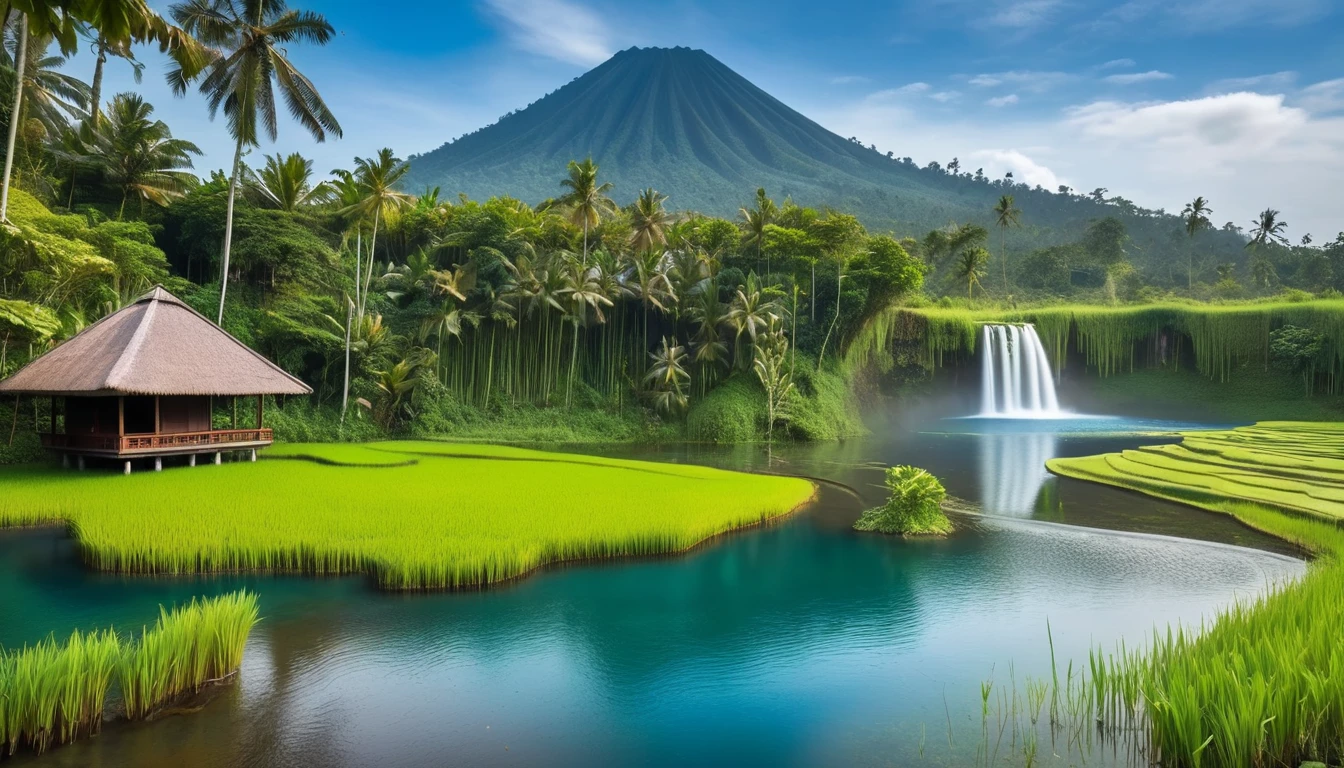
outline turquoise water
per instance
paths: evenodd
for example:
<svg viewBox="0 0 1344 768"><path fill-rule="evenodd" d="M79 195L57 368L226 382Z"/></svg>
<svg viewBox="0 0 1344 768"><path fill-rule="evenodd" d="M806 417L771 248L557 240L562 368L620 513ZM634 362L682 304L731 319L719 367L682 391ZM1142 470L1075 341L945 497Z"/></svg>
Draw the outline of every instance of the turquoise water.
<svg viewBox="0 0 1344 768"><path fill-rule="evenodd" d="M1281 555L1226 545L1272 546L1270 541L1225 519L1102 488L1005 474L1043 454L1089 453L1134 443L1110 438L904 434L895 439L788 448L767 457L759 450L646 449L625 454L808 474L832 480L813 509L774 526L721 538L684 556L551 568L522 581L485 592L417 595L379 594L363 578L321 579L232 576L203 579L122 578L89 573L77 565L72 543L57 531L0 531L0 643L12 646L79 627L139 628L163 605L246 586L260 592L264 619L249 645L240 680L199 712L145 724L111 726L98 738L14 763L47 766L422 765L744 765L967 765L980 744L979 683L1048 673L1047 619L1061 658L1084 659L1091 643L1141 642L1157 623L1199 621L1227 603L1302 572L1302 563ZM948 540L911 541L854 533L848 526L864 506L876 502L882 466L902 461L918 462L944 477L951 493L981 506L984 515L957 517L961 530ZM1186 541L1126 531L1180 530L1208 541ZM1087 759L1092 765L1125 757L1102 749ZM1075 764L1081 756L1069 754L1043 764ZM1112 532L1060 523L1105 524Z"/></svg>

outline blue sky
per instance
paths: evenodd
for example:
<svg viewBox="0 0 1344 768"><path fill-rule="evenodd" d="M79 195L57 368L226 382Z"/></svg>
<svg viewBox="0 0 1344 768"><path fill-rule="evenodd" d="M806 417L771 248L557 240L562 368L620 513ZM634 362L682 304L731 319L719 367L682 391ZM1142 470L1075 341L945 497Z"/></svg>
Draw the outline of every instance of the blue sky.
<svg viewBox="0 0 1344 768"><path fill-rule="evenodd" d="M701 47L781 100L836 132L920 161L961 159L963 165L1054 187L1062 183L1087 191L1101 185L1144 206L1174 210L1199 193L1212 199L1215 219L1245 225L1267 205L1281 209L1295 240L1309 231L1318 242L1344 229L1338 190L1344 180L1344 10L1336 0L972 0L714 2L710 0L482 0L387 3L383 9L341 0L295 4L327 15L339 34L325 49L294 48L290 55L321 89L346 130L343 139L316 146L295 123L282 123L280 141L255 153L301 151L324 172L388 145L403 156L432 149L562 85L624 47L653 45ZM199 169L227 165L232 148L221 123L210 123L201 98L173 99L162 83L163 59L147 50L145 82L135 87L128 65L112 61L105 93L141 88L178 135L196 141L206 152ZM87 53L69 63L74 73L93 68Z"/></svg>

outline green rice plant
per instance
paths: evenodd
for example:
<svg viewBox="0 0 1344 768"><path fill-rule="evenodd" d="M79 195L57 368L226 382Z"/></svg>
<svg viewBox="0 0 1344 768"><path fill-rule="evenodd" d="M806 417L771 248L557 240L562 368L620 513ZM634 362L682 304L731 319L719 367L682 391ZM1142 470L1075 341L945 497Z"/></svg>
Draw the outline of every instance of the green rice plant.
<svg viewBox="0 0 1344 768"><path fill-rule="evenodd" d="M229 676L239 668L248 635L258 619L257 595L239 592L207 600L169 612L162 610L157 626L143 634L138 643L122 641L113 629L86 633L76 630L64 644L51 638L9 653L0 649L0 756L12 755L21 748L39 753L100 731L109 693L115 678L129 719L144 718L160 705L185 691L197 691L206 683Z"/></svg>
<svg viewBox="0 0 1344 768"><path fill-rule="evenodd" d="M1079 717L1104 723L1113 732L1136 733L1148 753L1167 767L1293 766L1313 760L1335 765L1344 759L1344 643L1339 642L1339 628L1344 625L1344 506L1341 501L1344 473L1336 457L1344 455L1344 425L1278 422L1223 432L1188 434L1182 446L1049 462L1056 473L1126 488L1228 514L1253 527L1297 544L1319 557L1297 583L1274 585L1255 601L1237 603L1198 632L1167 629L1140 652L1121 647L1113 654L1094 651L1080 697Z"/></svg>
<svg viewBox="0 0 1344 768"><path fill-rule="evenodd" d="M706 467L621 460L493 446L424 442L389 442L356 446L302 445L276 446L273 456L324 456L330 463L273 460L121 476L28 467L0 469L0 526L65 522L79 542L83 558L96 569L128 573L191 573L244 570L289 571L317 574L369 573L386 589L431 589L481 586L520 576L549 562L678 552L716 535L784 515L812 497L813 485L802 479L731 472Z"/></svg>
<svg viewBox="0 0 1344 768"><path fill-rule="evenodd" d="M175 609L172 613L162 609L156 625L142 633L139 642L127 647L122 654L118 666L119 680L128 718L144 719L157 708L183 694L198 692L204 685L225 679L238 671L248 636L259 619L256 594L240 591Z"/></svg>

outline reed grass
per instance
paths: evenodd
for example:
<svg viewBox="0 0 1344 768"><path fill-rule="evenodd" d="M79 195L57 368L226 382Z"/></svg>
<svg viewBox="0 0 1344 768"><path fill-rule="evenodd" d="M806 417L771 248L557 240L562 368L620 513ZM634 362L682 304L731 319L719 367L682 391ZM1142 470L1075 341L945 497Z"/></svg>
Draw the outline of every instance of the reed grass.
<svg viewBox="0 0 1344 768"><path fill-rule="evenodd" d="M1278 422L1222 432L1186 434L1182 445L1094 457L1052 460L1048 466L1059 474L1114 485L1232 515L1249 525L1301 546L1319 557L1299 582L1274 585L1256 600L1238 602L1196 633L1180 628L1155 633L1146 649L1091 653L1089 673L1076 692L1083 721L1100 723L1110 735L1136 743L1152 763L1170 767L1294 766L1314 760L1336 765L1344 759L1344 644L1339 640L1344 621L1344 502L1344 425Z"/></svg>
<svg viewBox="0 0 1344 768"><path fill-rule="evenodd" d="M786 514L812 496L812 483L803 479L738 473L698 466L620 460L492 446L421 442L391 442L356 446L306 445L276 446L273 456L316 456L328 462L270 460L121 476L28 467L0 469L0 526L65 522L76 536L85 562L102 570L132 573L189 573L244 570L293 571L314 574L369 573L386 589L429 589L485 586L560 561L682 551L712 536Z"/></svg>
<svg viewBox="0 0 1344 768"><path fill-rule="evenodd" d="M850 366L862 366L884 357L895 340L923 341L923 363L930 368L941 367L947 358L975 353L980 326L986 323L1033 323L1056 368L1063 370L1071 338L1091 368L1103 376L1134 370L1141 345L1165 328L1173 330L1190 343L1198 372L1221 381L1229 380L1239 365L1269 363L1269 337L1272 330L1288 324L1320 332L1324 342L1322 374L1327 392L1335 393L1344 388L1344 299L1297 302L1277 301L1220 304L1180 303L1105 306L1072 304L1029 308L916 308L894 307L876 315L855 336L845 355Z"/></svg>
<svg viewBox="0 0 1344 768"><path fill-rule="evenodd" d="M66 642L58 644L53 637L15 651L0 651L0 756L11 755L22 749L38 752L99 732L103 722L110 691L115 680L129 719L143 719L177 696L233 674L241 664L243 650L251 630L258 620L257 595L239 591L168 612L163 609L155 627L142 633L139 640L122 640L115 631L74 632Z"/></svg>

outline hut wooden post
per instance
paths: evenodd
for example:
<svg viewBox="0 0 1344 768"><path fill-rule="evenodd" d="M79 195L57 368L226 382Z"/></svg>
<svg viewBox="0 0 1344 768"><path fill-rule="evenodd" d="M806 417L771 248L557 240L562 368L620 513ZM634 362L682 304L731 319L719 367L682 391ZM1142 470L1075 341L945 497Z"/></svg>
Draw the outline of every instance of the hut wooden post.
<svg viewBox="0 0 1344 768"><path fill-rule="evenodd" d="M159 396L155 396L154 400L155 408L155 413L154 432L156 436L161 434L161 421L160 398Z"/></svg>
<svg viewBox="0 0 1344 768"><path fill-rule="evenodd" d="M123 396L118 396L118 438L124 438L125 434L125 405Z"/></svg>

